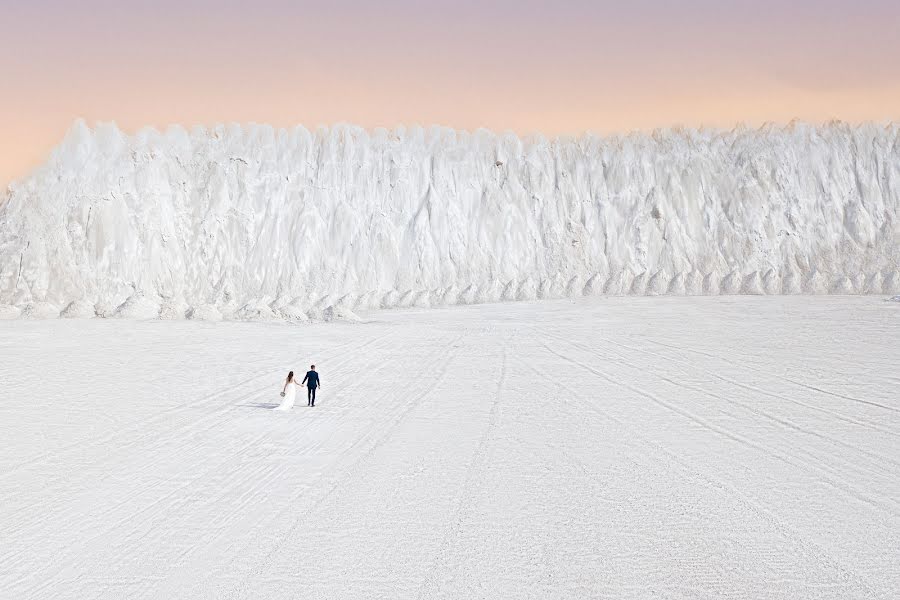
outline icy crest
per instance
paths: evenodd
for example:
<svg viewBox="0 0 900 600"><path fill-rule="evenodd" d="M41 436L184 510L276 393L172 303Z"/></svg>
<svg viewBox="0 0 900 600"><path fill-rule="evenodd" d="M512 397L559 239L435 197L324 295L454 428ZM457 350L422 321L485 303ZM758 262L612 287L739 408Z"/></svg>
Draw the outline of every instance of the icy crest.
<svg viewBox="0 0 900 600"><path fill-rule="evenodd" d="M213 319L355 319L354 310L398 306L415 307L604 294L896 294L900 288L900 127L798 124L729 131L670 130L624 136L550 140L435 128L366 131L356 127L281 130L255 125L140 132L129 137L110 124L91 129L79 121L43 167L11 189L0 205L0 302L2 317L46 317L55 308L69 316L98 316Z"/></svg>

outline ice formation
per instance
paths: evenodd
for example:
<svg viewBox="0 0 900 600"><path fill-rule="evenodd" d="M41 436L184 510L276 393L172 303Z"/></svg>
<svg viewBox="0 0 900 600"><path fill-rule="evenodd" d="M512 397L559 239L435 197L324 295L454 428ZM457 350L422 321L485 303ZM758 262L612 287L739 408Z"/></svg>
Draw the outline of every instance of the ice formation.
<svg viewBox="0 0 900 600"><path fill-rule="evenodd" d="M97 315L128 318L255 319L355 319L355 309L419 307L602 294L897 294L900 286L900 126L826 124L732 130L662 130L649 134L552 140L433 128L366 131L353 126L283 130L261 125L142 131L130 137L110 124L91 129L79 121L43 167L10 189L0 205L0 318Z"/></svg>

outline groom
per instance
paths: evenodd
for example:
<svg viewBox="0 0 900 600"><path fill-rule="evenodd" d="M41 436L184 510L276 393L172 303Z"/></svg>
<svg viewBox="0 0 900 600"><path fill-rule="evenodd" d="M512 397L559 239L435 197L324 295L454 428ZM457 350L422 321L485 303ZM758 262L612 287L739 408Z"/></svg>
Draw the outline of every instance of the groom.
<svg viewBox="0 0 900 600"><path fill-rule="evenodd" d="M316 389L320 386L319 374L315 370L315 365L311 365L310 370L306 374L301 384L306 383L308 388L308 406L314 406L315 404Z"/></svg>

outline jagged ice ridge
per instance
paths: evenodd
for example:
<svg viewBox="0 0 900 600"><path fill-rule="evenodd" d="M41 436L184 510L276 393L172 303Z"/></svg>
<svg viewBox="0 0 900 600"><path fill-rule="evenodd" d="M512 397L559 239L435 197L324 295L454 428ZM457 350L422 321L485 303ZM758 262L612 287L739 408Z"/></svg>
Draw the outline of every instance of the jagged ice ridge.
<svg viewBox="0 0 900 600"><path fill-rule="evenodd" d="M801 124L732 130L661 130L650 134L553 140L436 128L363 129L352 126L284 130L261 125L141 131L131 137L110 124L91 129L78 121L45 165L0 198L0 318L92 317L234 319L353 319L356 309L457 304L601 294L900 294L900 127L893 125Z"/></svg>

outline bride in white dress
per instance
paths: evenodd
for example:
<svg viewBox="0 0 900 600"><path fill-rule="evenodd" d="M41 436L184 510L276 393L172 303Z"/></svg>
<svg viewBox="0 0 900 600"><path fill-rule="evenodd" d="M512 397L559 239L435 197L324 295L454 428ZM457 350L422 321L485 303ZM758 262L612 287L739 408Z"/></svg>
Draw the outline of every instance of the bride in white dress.
<svg viewBox="0 0 900 600"><path fill-rule="evenodd" d="M281 394L283 397L281 404L274 410L289 411L293 406L295 401L296 389L298 385L294 379L294 375L293 371L290 371L287 377Z"/></svg>

